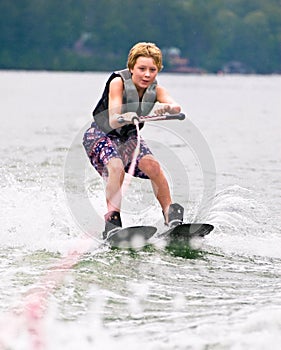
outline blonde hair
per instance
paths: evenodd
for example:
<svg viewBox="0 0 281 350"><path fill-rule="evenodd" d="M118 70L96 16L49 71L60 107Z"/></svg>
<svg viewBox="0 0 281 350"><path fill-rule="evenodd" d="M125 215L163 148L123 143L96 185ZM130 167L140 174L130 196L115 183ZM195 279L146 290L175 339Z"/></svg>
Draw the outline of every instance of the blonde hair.
<svg viewBox="0 0 281 350"><path fill-rule="evenodd" d="M153 43L147 42L139 42L132 47L128 55L127 66L129 69L133 69L135 65L138 58L142 56L143 57L150 57L154 60L156 67L157 65L158 73L163 68L162 63L162 53L160 49Z"/></svg>

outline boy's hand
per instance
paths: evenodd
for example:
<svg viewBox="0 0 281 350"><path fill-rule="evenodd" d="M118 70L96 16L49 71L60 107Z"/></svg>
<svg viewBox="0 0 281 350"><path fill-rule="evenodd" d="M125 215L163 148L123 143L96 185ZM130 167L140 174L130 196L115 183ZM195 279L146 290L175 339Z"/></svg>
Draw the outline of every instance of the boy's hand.
<svg viewBox="0 0 281 350"><path fill-rule="evenodd" d="M121 114L117 117L117 119L118 123L123 124L134 124L139 121L139 119L138 115L134 112L129 112Z"/></svg>
<svg viewBox="0 0 281 350"><path fill-rule="evenodd" d="M166 113L170 113L172 109L171 105L169 104L159 104L155 110L155 112L154 110L155 115L164 115Z"/></svg>

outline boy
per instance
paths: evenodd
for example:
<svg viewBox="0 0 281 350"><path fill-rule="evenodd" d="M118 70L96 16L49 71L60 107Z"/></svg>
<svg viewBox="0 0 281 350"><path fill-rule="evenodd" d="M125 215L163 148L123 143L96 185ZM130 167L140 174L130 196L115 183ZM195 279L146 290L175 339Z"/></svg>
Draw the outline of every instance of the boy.
<svg viewBox="0 0 281 350"><path fill-rule="evenodd" d="M159 108L153 112L158 115L165 113L179 113L181 108L163 87L157 84L156 77L162 68L162 54L160 49L153 43L140 42L132 47L128 56L127 69L114 72L109 78L101 98L93 112L94 120L90 128L85 132L83 143L91 163L102 177L106 177L106 199L108 212L105 216L105 230L103 234L104 240L114 231L122 226L120 213L122 196L121 189L125 174L128 170L132 159L134 149L137 142L137 134L134 119L138 117L147 115L152 109L155 103L159 102ZM154 193L162 208L165 224L172 226L183 222L183 208L178 204L172 202L169 186L163 171L159 163L154 157L142 137L140 143L140 151L137 157L133 176L151 180ZM122 115L122 123L120 123L120 115ZM140 128L144 126L140 123Z"/></svg>

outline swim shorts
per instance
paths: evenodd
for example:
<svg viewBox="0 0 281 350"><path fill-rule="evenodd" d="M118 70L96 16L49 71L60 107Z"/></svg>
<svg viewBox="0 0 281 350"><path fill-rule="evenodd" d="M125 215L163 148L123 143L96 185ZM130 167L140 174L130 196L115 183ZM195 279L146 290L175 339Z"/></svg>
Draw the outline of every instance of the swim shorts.
<svg viewBox="0 0 281 350"><path fill-rule="evenodd" d="M123 162L125 172L128 172L137 143L137 135L134 134L129 136L128 139L124 140L114 135L109 135L104 132L94 123L92 123L91 127L85 132L83 140L83 145L92 164L99 174L104 177L108 176L107 168L106 166L111 158L120 158ZM135 169L133 176L141 178L148 179L149 177L138 168L139 161L146 155L153 154L142 138L140 140L140 151L137 157Z"/></svg>

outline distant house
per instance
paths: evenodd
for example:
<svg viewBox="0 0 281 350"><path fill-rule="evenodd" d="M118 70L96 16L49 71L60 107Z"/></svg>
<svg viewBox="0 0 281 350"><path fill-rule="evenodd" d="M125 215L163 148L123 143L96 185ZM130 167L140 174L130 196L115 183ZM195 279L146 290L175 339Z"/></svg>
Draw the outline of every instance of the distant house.
<svg viewBox="0 0 281 350"><path fill-rule="evenodd" d="M180 73L197 74L201 74L206 72L203 69L196 67L189 66L189 59L184 57L181 57L181 53L180 49L175 47L170 47L172 48L165 48L161 51L163 52L164 67L163 71L166 72Z"/></svg>
<svg viewBox="0 0 281 350"><path fill-rule="evenodd" d="M231 61L225 64L224 64L220 72L227 74L251 74L255 73L253 69L252 69L242 62L238 61Z"/></svg>
<svg viewBox="0 0 281 350"><path fill-rule="evenodd" d="M90 34L92 33L85 32L81 34L81 35L76 41L74 44L73 48L75 52L79 55L84 56L91 56L92 54L92 49L87 45L92 35Z"/></svg>

